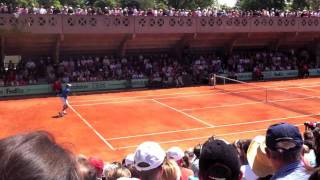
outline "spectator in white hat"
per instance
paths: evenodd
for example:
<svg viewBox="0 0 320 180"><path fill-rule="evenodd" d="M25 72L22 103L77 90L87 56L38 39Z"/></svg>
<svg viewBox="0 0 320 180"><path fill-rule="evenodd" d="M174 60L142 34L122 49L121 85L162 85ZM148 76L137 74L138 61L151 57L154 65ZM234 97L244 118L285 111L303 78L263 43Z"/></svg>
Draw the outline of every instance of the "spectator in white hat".
<svg viewBox="0 0 320 180"><path fill-rule="evenodd" d="M138 171L141 180L160 180L163 173L163 168L162 166L165 159L166 154L165 152L158 143L154 142L145 142L141 144L140 144L136 150L134 158L134 165Z"/></svg>
<svg viewBox="0 0 320 180"><path fill-rule="evenodd" d="M184 152L178 147L171 147L167 152L167 158L175 160L180 168L181 172L181 180L188 180L188 178L189 176L193 176L194 175L193 170L182 167L183 163Z"/></svg>

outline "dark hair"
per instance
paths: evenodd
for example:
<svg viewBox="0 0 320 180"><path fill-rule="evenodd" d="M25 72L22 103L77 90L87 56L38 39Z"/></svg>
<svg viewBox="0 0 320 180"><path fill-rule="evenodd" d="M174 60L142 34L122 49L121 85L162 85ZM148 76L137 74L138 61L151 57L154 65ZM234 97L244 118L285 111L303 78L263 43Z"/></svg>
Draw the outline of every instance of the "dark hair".
<svg viewBox="0 0 320 180"><path fill-rule="evenodd" d="M314 136L312 131L308 130L304 132L303 135L305 141L311 140L309 141L314 141Z"/></svg>
<svg viewBox="0 0 320 180"><path fill-rule="evenodd" d="M291 163L293 162L301 159L301 154L302 148L292 150L288 151L274 151L268 148L267 148L272 159L277 159L286 163Z"/></svg>
<svg viewBox="0 0 320 180"><path fill-rule="evenodd" d="M139 178L140 176L139 177L139 172L135 167L134 165L130 165L126 168L128 168L131 174L131 177L134 178Z"/></svg>
<svg viewBox="0 0 320 180"><path fill-rule="evenodd" d="M313 172L309 178L309 180L316 180L320 179L320 169L319 168L317 169Z"/></svg>
<svg viewBox="0 0 320 180"><path fill-rule="evenodd" d="M182 167L186 168L190 168L190 164L189 157L185 155L184 157L183 155L182 162Z"/></svg>
<svg viewBox="0 0 320 180"><path fill-rule="evenodd" d="M195 146L193 150L194 153L197 159L198 158L200 157L201 148L201 144L199 144Z"/></svg>
<svg viewBox="0 0 320 180"><path fill-rule="evenodd" d="M43 131L34 132L12 136L0 140L0 180L40 180L78 180L80 179L75 158L71 152L65 149L56 143L53 136L47 132Z"/></svg>
<svg viewBox="0 0 320 180"><path fill-rule="evenodd" d="M96 167L94 167L90 164L89 160L84 157L79 157L81 156L77 157L77 161L79 168L79 172L83 178L83 180L96 180L97 178L97 172L95 168Z"/></svg>

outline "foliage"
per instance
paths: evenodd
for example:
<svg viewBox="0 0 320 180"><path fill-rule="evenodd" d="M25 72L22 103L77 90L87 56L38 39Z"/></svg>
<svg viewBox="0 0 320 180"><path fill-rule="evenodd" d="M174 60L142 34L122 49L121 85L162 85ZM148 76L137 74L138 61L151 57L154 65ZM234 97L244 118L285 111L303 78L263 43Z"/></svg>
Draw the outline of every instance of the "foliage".
<svg viewBox="0 0 320 180"><path fill-rule="evenodd" d="M38 4L41 5L43 5L45 7L51 7L52 6L57 7L61 7L60 1L58 0L38 0Z"/></svg>
<svg viewBox="0 0 320 180"><path fill-rule="evenodd" d="M191 9L193 10L199 7L201 8L205 8L211 6L217 5L217 1L215 0L168 0L168 5L171 7L178 9Z"/></svg>
<svg viewBox="0 0 320 180"><path fill-rule="evenodd" d="M240 9L247 10L252 10L269 9L273 9L271 8L282 10L286 7L286 1L284 0L240 0L240 1L239 5Z"/></svg>
<svg viewBox="0 0 320 180"><path fill-rule="evenodd" d="M4 0L1 2L3 2L9 5L10 4L14 6L29 7L30 7L34 6L38 4L37 1L38 0Z"/></svg>
<svg viewBox="0 0 320 180"><path fill-rule="evenodd" d="M135 7L139 9L143 9L154 8L155 6L155 1L153 0L120 0L120 3L122 7Z"/></svg>
<svg viewBox="0 0 320 180"><path fill-rule="evenodd" d="M116 4L115 0L96 0L93 4L93 6L102 8L107 7L115 7L116 5Z"/></svg>
<svg viewBox="0 0 320 180"><path fill-rule="evenodd" d="M79 7L77 6L82 7L85 3L85 1L83 0L60 0L60 3L63 5L67 5L75 7Z"/></svg>

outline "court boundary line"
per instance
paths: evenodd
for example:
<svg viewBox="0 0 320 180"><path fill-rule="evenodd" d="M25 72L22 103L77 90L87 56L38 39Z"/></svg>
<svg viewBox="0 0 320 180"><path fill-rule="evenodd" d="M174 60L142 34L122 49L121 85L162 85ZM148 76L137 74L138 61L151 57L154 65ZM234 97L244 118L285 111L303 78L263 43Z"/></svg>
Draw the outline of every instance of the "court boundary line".
<svg viewBox="0 0 320 180"><path fill-rule="evenodd" d="M214 106L210 106L198 108L181 109L181 111L186 112L195 110L212 109L228 107L233 107L247 105L261 104L265 104L267 105L268 103L262 101L260 102L252 102L244 103L230 104ZM270 103L275 102L281 102L292 101L301 100L310 99L319 98L319 96L309 96L311 97L299 98L278 99L280 100L267 101Z"/></svg>
<svg viewBox="0 0 320 180"><path fill-rule="evenodd" d="M213 127L206 127L194 128L178 130L166 131L151 133L140 134L138 135L124 136L112 138L108 138L107 140L111 141L123 139L130 139L140 137L144 137L157 135L168 134L174 133L185 132L200 130L209 129L213 129L223 127L229 127L241 125L255 124L259 123L276 121L287 120L301 118L308 117L317 116L317 114L309 114L305 115L289 116L286 117L280 118L275 118L260 120L244 122L227 124L217 125Z"/></svg>
<svg viewBox="0 0 320 180"><path fill-rule="evenodd" d="M189 114L175 108L159 101L154 99L152 99L152 101L158 104L160 104L160 105L173 110L190 118L197 121L197 122L201 122L199 123L206 125L210 127L214 127L214 125L212 125L212 124L202 120Z"/></svg>
<svg viewBox="0 0 320 180"><path fill-rule="evenodd" d="M213 136L201 136L200 137L186 138L177 140L163 141L157 141L157 143L161 144L165 144L181 142L191 141L195 140L206 139ZM262 128L264 129L260 129L244 131L229 133L225 133L214 135L214 134L212 135L216 137L222 137L234 135L239 134L243 134L255 132L265 131L268 129L266 128ZM115 149L119 150L124 149L135 148L139 145L132 145L128 146L121 146ZM295 126L299 127L305 124L292 124Z"/></svg>
<svg viewBox="0 0 320 180"><path fill-rule="evenodd" d="M100 140L102 140L103 143L107 145L110 149L114 151L116 149L106 140L107 139L103 137L89 122L77 111L70 105L69 106L70 108L83 122L84 123L89 127L90 131L91 130L98 136Z"/></svg>
<svg viewBox="0 0 320 180"><path fill-rule="evenodd" d="M154 98L136 99L120 101L112 101L110 102L106 101L102 101L98 103L84 104L74 104L72 105L76 107L87 106L92 106L108 104L119 104L129 102L146 101L154 99L158 100L175 99L186 97L192 97L209 95L213 95L228 94L237 94L245 92L248 92L261 91L256 89L242 88L243 90L244 91L228 92L219 91L215 93L203 93L193 94L189 95L187 94L183 96L168 97L160 98ZM275 90L285 90L297 88L312 87L320 87L320 85L318 86L303 86L299 87L299 86L294 87L282 88L272 88ZM318 96L314 96L315 99Z"/></svg>
<svg viewBox="0 0 320 180"><path fill-rule="evenodd" d="M171 93L156 95L158 94L144 95L139 96L123 97L105 98L100 99L78 100L72 101L73 103L76 102L87 102L102 101L115 100L127 98L132 98L132 99L136 98L145 97L157 97L168 96L172 96L182 94L182 95L184 94L188 95L189 94L202 94L202 92L209 92L212 90L206 90L199 93L200 92L192 92L188 93L184 92L180 93ZM261 86L261 88L267 88L280 87L284 87L288 86L288 88L293 87L291 88L296 88L291 86L294 86L294 84L280 85L282 84L276 84L272 85L273 84L266 86ZM302 83L299 85L313 85L320 84L319 82L316 82L312 83ZM246 89L244 88L242 88L242 89ZM298 87L300 86L295 86ZM159 98L154 98L157 99ZM259 83L258 81L257 83ZM209 85L208 87L210 87ZM241 91L241 87L240 89ZM215 94L214 92L213 94Z"/></svg>

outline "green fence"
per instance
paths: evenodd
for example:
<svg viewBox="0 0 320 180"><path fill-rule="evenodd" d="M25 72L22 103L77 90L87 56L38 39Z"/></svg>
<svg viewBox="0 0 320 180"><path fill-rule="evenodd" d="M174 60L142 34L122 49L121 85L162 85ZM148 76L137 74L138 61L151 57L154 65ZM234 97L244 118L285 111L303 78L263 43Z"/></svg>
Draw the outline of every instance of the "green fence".
<svg viewBox="0 0 320 180"><path fill-rule="evenodd" d="M72 91L74 92L97 91L110 90L130 88L142 88L147 86L148 79L139 79L135 80L127 81L128 80L111 81L86 82L72 83ZM0 97L12 96L29 95L44 94L48 94L53 93L51 84L46 84L44 85L31 85L27 86L5 87L0 87ZM285 71L275 71L263 72L264 79L275 79L279 78L298 77L298 70L287 70ZM252 73L238 73L238 79L244 81L252 80ZM320 69L309 69L310 76L320 76ZM227 74L222 74L225 76Z"/></svg>

